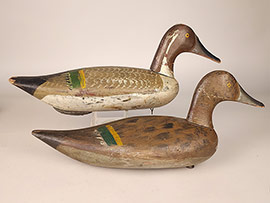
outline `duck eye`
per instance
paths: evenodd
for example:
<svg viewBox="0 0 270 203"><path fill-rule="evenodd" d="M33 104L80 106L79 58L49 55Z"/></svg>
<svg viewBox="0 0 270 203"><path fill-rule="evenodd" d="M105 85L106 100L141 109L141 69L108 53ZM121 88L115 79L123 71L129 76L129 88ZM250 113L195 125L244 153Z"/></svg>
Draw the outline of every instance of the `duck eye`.
<svg viewBox="0 0 270 203"><path fill-rule="evenodd" d="M227 85L228 89L229 88L232 86L230 82L228 82Z"/></svg>
<svg viewBox="0 0 270 203"><path fill-rule="evenodd" d="M185 36L187 38L189 38L190 34L189 36L189 33L186 33Z"/></svg>

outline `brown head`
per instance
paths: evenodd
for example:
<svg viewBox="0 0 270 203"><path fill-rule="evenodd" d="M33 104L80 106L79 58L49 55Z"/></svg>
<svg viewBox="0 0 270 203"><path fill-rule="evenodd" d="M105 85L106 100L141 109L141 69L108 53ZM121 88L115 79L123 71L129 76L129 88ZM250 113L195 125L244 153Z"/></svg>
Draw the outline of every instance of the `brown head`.
<svg viewBox="0 0 270 203"><path fill-rule="evenodd" d="M175 59L180 53L187 52L194 53L212 60L219 63L221 62L219 58L210 53L203 45L200 41L198 37L190 27L186 25L182 24L177 24L172 27L166 32L161 41L152 63L151 70L158 72L160 72L162 65L167 65L173 72L173 64Z"/></svg>
<svg viewBox="0 0 270 203"><path fill-rule="evenodd" d="M260 102L248 95L236 80L233 75L228 72L224 71L213 71L204 76L196 87L192 102L187 118L188 121L196 123L204 126L213 128L212 121L212 113L215 106L219 103L223 101L234 101L247 104L258 107L264 107L264 104Z"/></svg>

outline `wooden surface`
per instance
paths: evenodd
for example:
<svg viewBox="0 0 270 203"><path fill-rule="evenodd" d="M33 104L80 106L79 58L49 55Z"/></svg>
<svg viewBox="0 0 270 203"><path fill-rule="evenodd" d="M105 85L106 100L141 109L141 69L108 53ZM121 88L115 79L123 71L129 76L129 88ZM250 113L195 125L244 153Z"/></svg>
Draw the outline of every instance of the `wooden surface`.
<svg viewBox="0 0 270 203"><path fill-rule="evenodd" d="M216 150L217 142L217 137L214 130L206 127L197 125L180 118L164 116L137 116L115 121L94 127L74 130L59 131L51 130L37 130L33 131L33 135L59 151L73 158L88 164L106 167L121 168L170 168L189 167L200 163L210 158Z"/></svg>

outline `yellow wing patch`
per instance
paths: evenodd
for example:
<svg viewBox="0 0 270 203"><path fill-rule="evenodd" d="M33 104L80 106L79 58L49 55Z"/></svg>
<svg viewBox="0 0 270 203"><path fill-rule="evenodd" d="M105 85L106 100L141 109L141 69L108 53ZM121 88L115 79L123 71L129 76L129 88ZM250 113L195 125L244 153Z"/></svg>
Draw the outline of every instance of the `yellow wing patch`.
<svg viewBox="0 0 270 203"><path fill-rule="evenodd" d="M122 146L123 144L120 137L117 132L116 132L112 126L108 125L106 125L106 127L110 132L114 138L114 139L117 144L117 145Z"/></svg>
<svg viewBox="0 0 270 203"><path fill-rule="evenodd" d="M80 83L81 88L85 88L86 87L85 76L84 71L82 70L79 71L79 75L80 79L79 77Z"/></svg>

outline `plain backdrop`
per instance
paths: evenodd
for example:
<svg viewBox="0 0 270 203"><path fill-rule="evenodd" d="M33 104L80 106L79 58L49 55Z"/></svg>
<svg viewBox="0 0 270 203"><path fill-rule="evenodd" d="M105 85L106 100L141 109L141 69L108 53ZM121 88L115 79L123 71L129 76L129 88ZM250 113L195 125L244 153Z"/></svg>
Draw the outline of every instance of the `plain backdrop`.
<svg viewBox="0 0 270 203"><path fill-rule="evenodd" d="M270 0L228 0L224 1L212 0L197 1L169 0L138 0L134 1L122 0L105 1L79 0L49 0L45 1L29 0L0 0L0 154L0 202L166 202L270 202L270 134L268 129L270 121L270 73L269 69L270 59L269 49L270 45ZM61 115L50 107L9 84L8 78L12 76L25 75L43 75L83 67L114 65L149 68L160 40L169 27L179 23L187 24L193 29L207 49L222 60L221 65L196 55L183 53L175 61L175 76L180 85L180 91L176 99L169 104L155 110L155 114L170 115L180 117L186 116L196 84L205 74L213 70L222 69L231 72L246 91L267 106L263 109L231 102L221 103L214 111L214 125L219 137L219 146L217 152L210 160L197 166L192 170L184 169L162 170L126 170L108 169L89 166L68 158L31 136L31 129L71 129L89 126L91 115L79 117ZM121 117L123 112L102 112L97 115L101 118ZM129 115L148 115L150 110L130 111Z"/></svg>

